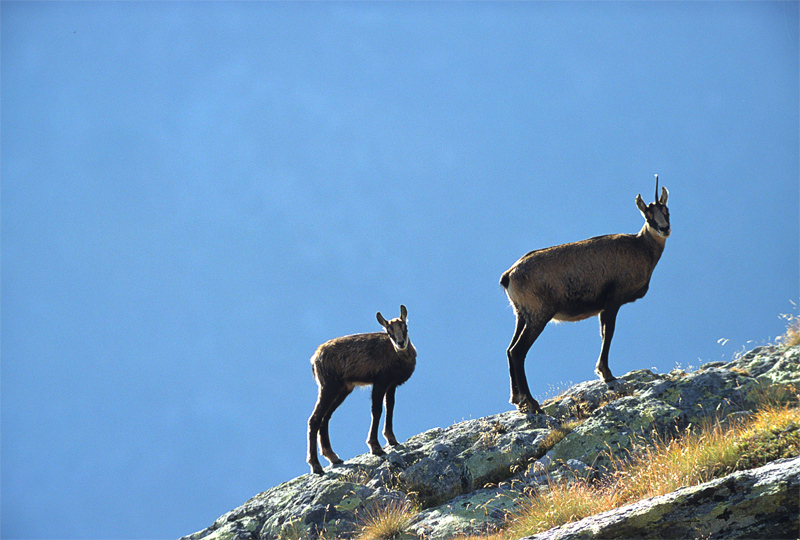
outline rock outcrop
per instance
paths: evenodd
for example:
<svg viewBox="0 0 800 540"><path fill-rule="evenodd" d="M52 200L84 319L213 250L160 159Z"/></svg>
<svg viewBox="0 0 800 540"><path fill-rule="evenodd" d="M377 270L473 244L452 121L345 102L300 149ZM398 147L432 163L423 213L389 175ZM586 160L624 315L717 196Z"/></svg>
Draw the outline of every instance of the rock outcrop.
<svg viewBox="0 0 800 540"><path fill-rule="evenodd" d="M648 499L528 537L523 540L573 540L593 538L682 539L692 538L715 539L797 539L800 514L800 457L792 459L779 460L759 468L740 472L696 486L683 488L669 494Z"/></svg>
<svg viewBox="0 0 800 540"><path fill-rule="evenodd" d="M635 444L645 444L653 438L678 433L710 416L720 418L746 414L753 407L749 399L756 388L775 385L800 387L800 346L784 350L774 347L760 347L729 363L712 362L689 374L679 369L664 375L645 370L631 372L609 385L599 380L575 385L562 395L543 404L545 415L525 415L512 411L428 431L410 438L383 457L364 454L326 471L325 476L307 474L263 492L217 519L211 526L181 540L266 540L280 538L352 538L358 534L364 514L376 506L415 504L422 510L409 521L409 538L444 538L496 530L525 498L524 493L559 477L602 473L609 464L608 451L621 455ZM742 472L699 486L684 489L548 531L531 538L686 537L729 538L798 536L798 475L800 460L796 459ZM565 422L583 420L557 443L553 437Z"/></svg>

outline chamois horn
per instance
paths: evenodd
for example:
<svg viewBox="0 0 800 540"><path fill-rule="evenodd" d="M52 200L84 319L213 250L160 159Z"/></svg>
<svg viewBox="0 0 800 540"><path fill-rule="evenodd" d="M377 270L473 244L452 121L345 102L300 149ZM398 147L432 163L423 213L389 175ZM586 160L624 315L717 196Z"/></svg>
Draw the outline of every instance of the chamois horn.
<svg viewBox="0 0 800 540"><path fill-rule="evenodd" d="M658 202L659 198L658 189L658 176L659 175L655 174L656 182L655 192L655 196L654 201L657 202Z"/></svg>

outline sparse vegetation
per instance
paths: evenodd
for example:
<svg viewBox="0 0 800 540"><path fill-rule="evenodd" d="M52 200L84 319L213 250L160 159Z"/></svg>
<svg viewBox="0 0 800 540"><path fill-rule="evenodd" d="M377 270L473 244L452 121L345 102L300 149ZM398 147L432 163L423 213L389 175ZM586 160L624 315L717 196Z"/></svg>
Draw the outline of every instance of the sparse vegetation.
<svg viewBox="0 0 800 540"><path fill-rule="evenodd" d="M788 324L786 332L778 340L781 346L788 348L800 344L800 317L792 314L781 314L780 317L786 320ZM793 302L791 302L796 309L797 305Z"/></svg>
<svg viewBox="0 0 800 540"><path fill-rule="evenodd" d="M309 535L304 527L301 519L296 519L294 520L290 520L284 524L280 536L281 540L301 540Z"/></svg>
<svg viewBox="0 0 800 540"><path fill-rule="evenodd" d="M472 537L490 540L510 540L538 533L548 529L646 498L669 493L683 486L696 485L737 471L758 467L775 460L800 455L800 396L797 389L789 384L756 387L747 398L755 413L731 417L696 427L686 435L648 445L644 442L624 457L610 456L613 471L600 480L578 477L563 483L552 483L542 491L532 492L520 511L509 517L506 527L499 532ZM363 514L361 540L413 538L407 527L419 509L407 502L391 501L385 505L372 507ZM551 447L572 431L582 421L572 421L552 431L547 443ZM488 426L490 433L498 431L497 426Z"/></svg>
<svg viewBox="0 0 800 540"><path fill-rule="evenodd" d="M600 481L579 477L564 483L552 483L545 490L531 493L522 510L510 516L504 529L496 533L472 537L490 540L510 540L538 533L548 529L646 498L666 494L684 486L695 485L741 470L758 467L777 459L800 456L800 396L794 386L772 385L755 388L747 399L756 412L698 426L685 436L661 441L653 445L641 444L624 458L611 456L613 472ZM411 538L407 528L417 509L406 503L392 501L386 505L368 510L363 519L363 531L358 540ZM579 425L581 421L574 421L552 431L550 444L554 445Z"/></svg>
<svg viewBox="0 0 800 540"><path fill-rule="evenodd" d="M405 501L392 500L384 505L376 506L366 510L362 519L362 533L358 536L358 540L391 540L401 538L406 532L409 522L417 513L417 508Z"/></svg>
<svg viewBox="0 0 800 540"><path fill-rule="evenodd" d="M758 467L776 459L800 455L800 411L796 389L785 387L778 395L770 389L760 389L760 396L752 396L753 403L760 403L761 408L747 419L736 422L714 422L707 426L697 428L686 436L658 443L654 446L641 445L626 459L611 457L615 472L602 481L593 481L580 478L564 484L552 484L544 491L531 494L522 511L510 518L506 529L494 535L481 537L493 540L512 539L534 534L645 498L669 493L683 486L694 485L740 470Z"/></svg>
<svg viewBox="0 0 800 540"><path fill-rule="evenodd" d="M355 483L358 484L365 485L373 478L366 470L360 469L354 469L356 470L349 471L345 473L340 476L340 480L343 482Z"/></svg>
<svg viewBox="0 0 800 540"><path fill-rule="evenodd" d="M555 445L566 437L570 433L574 430L574 428L581 424L583 420L571 420L573 421L568 421L559 426L552 429L548 434L542 444L541 450L545 453L552 449Z"/></svg>
<svg viewBox="0 0 800 540"><path fill-rule="evenodd" d="M738 471L759 467L777 459L800 456L800 389L784 384L757 383L742 404L751 411L738 413L688 429L683 435L658 439L655 444L643 441L624 456L608 454L611 472L581 476L568 476L569 480L554 481L539 491L529 493L520 510L509 516L502 530L466 538L490 540L510 540L530 535L647 498L672 492L681 487L695 485ZM410 531L409 525L421 507L429 507L418 492L409 492L411 486L395 486L412 497L413 503L395 500L366 509L360 517L362 531L357 540L418 538ZM589 403L577 402L570 412L570 420L551 430L542 447L543 452L547 452L582 423L593 409ZM786 334L777 340L776 346L784 348L800 344L800 318L790 315L782 315L789 323ZM493 446L506 429L500 422L487 422L482 426L481 439L486 446ZM354 473L349 480L362 483L369 479L366 474ZM733 371L743 376L751 376L747 369L734 367ZM676 378L687 375L681 370L674 370L669 376ZM621 396L607 397L601 406ZM510 469L513 474L523 465L516 464Z"/></svg>
<svg viewBox="0 0 800 540"><path fill-rule="evenodd" d="M482 432L481 439L482 441L487 447L496 445L500 435L504 434L507 430L504 425L496 421L492 423L484 422L486 429Z"/></svg>

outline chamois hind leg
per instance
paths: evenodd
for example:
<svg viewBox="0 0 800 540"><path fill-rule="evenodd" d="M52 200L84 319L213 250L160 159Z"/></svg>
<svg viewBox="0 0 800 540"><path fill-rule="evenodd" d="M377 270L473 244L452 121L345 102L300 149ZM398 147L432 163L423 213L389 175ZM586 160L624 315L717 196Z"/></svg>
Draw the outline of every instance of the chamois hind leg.
<svg viewBox="0 0 800 540"><path fill-rule="evenodd" d="M319 432L319 437L322 455L328 459L332 465L344 463L332 449L329 436L329 422L333 413L353 390L343 387L340 391L324 415L321 424Z"/></svg>
<svg viewBox="0 0 800 540"><path fill-rule="evenodd" d="M512 375L512 394L511 403L515 404L520 412L527 413L543 413L538 403L532 396L528 385L524 367L525 358L530 348L543 330L550 318L546 317L535 318L530 316L524 316L524 327L515 334L515 339L509 347L507 352L509 361L510 371ZM514 384L516 380L516 393L514 393Z"/></svg>
<svg viewBox="0 0 800 540"><path fill-rule="evenodd" d="M384 398L389 387L384 383L380 382L373 382L371 412L371 423L368 437L366 442L369 447L372 454L380 456L385 454L378 440L378 431Z"/></svg>
<svg viewBox="0 0 800 540"><path fill-rule="evenodd" d="M308 423L308 448L307 461L311 467L313 473L319 474L323 474L323 469L319 461L317 449L317 441L323 421L326 416L330 416L329 412L338 395L338 391L332 389L328 387L320 386L318 397L316 404Z"/></svg>
<svg viewBox="0 0 800 540"><path fill-rule="evenodd" d="M615 379L608 366L608 358L611 342L614 333L616 318L619 308L609 308L601 312L599 316L600 320L602 343L601 353L596 366L596 372L607 383L614 381Z"/></svg>
<svg viewBox="0 0 800 540"><path fill-rule="evenodd" d="M384 426L383 434L389 445L396 446L398 442L393 432L393 414L395 398L396 385L392 385L387 389L384 401L385 401L386 415Z"/></svg>

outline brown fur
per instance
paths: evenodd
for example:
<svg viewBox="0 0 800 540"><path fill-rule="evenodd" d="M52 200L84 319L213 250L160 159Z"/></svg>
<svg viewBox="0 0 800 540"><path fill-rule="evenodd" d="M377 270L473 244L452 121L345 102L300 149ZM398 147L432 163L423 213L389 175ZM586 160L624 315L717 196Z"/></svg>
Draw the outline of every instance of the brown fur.
<svg viewBox="0 0 800 540"><path fill-rule="evenodd" d="M318 398L313 412L309 420L308 443L308 462L313 473L324 474L317 453L317 438L320 444L322 453L332 464L343 463L331 448L328 426L331 415L351 392L355 386L372 385L372 419L367 444L374 455L385 454L378 442L378 426L384 401L386 408L386 416L383 433L388 443L393 446L399 444L393 432L393 416L395 388L407 381L414 371L416 362L416 350L408 338L406 320L407 312L405 306L401 306L401 317L387 321L378 312L377 319L387 332L357 334L333 339L319 346L311 360L313 373L319 388Z"/></svg>
<svg viewBox="0 0 800 540"><path fill-rule="evenodd" d="M511 400L522 412L541 412L538 402L531 396L524 369L526 353L549 321L577 321L596 315L600 316L603 343L596 371L607 382L615 380L608 367L608 353L618 310L623 305L641 298L646 294L653 271L664 250L666 238L669 234L669 214L666 205L668 194L664 188L661 199L647 206L637 196L637 204L646 221L639 233L601 236L582 241L529 252L504 273L500 280L515 310L517 320L515 333L507 351L511 381Z"/></svg>

